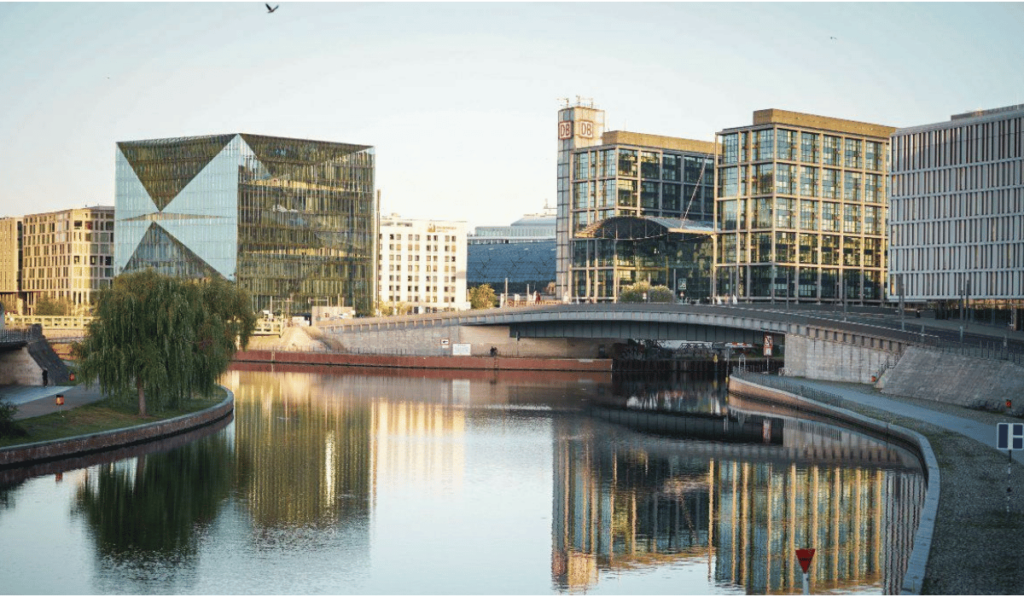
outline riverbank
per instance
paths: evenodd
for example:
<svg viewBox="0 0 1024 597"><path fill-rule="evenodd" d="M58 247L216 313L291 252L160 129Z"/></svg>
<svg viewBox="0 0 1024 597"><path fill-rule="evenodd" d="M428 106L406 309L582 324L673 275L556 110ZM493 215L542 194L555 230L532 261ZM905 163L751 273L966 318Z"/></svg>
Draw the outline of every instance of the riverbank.
<svg viewBox="0 0 1024 597"><path fill-rule="evenodd" d="M867 385L846 383L791 380L819 388L834 395L827 403L887 423L900 426L924 435L930 443L940 470L940 495L932 534L931 547L921 593L947 595L1024 594L1024 571L1019 564L1019 554L1024 552L1024 469L1019 462L1013 462L1007 475L1008 456L995 449L995 424L1014 420L1000 414L973 410L929 400L888 396ZM908 416L866 405L862 401L842 396L871 395L886 400L895 400L909 408L926 409L932 416ZM924 420L928 418L945 422L959 420L963 422L962 431L971 431L977 439ZM990 443L982 441L988 428L992 430ZM1008 485L1010 489L1010 514L1006 512Z"/></svg>
<svg viewBox="0 0 1024 597"><path fill-rule="evenodd" d="M0 451L0 468L17 466L74 457L121 448L182 434L230 418L233 413L233 393L222 387L222 393L208 400L195 400L191 408L145 417L114 408L102 401L56 412L60 408L47 399L36 407L48 409L50 413L29 418L19 417L18 424L28 432L27 438L6 438Z"/></svg>

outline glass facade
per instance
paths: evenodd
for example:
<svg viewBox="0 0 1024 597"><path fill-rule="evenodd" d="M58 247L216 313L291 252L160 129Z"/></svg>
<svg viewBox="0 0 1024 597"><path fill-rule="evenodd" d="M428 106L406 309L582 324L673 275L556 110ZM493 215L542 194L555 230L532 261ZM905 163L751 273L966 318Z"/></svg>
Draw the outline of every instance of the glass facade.
<svg viewBox="0 0 1024 597"><path fill-rule="evenodd" d="M667 286L682 300L705 299L710 296L713 243L711 226L680 228L680 220L621 216L604 220L577 235L572 242L573 249L572 294L580 300L599 302L616 301L621 288L640 282L648 282L653 286Z"/></svg>
<svg viewBox="0 0 1024 597"><path fill-rule="evenodd" d="M885 159L891 127L771 110L755 112L753 126L719 132L718 178L716 199L718 244L715 267L715 294L756 301L793 300L808 301L834 301L842 295L849 301L879 303L883 300L881 282L885 277ZM749 170L750 185L744 181Z"/></svg>
<svg viewBox="0 0 1024 597"><path fill-rule="evenodd" d="M713 245L710 234L714 212L714 148L712 143L615 131L604 135L601 145L577 148L570 153L571 190L568 264L563 266L568 272L568 295L572 300L595 301L616 301L622 288L641 281L673 288L677 297L707 299L710 295L710 282ZM734 167L724 184L733 192L736 184L736 171Z"/></svg>
<svg viewBox="0 0 1024 597"><path fill-rule="evenodd" d="M117 143L116 161L116 214L115 273L151 268L164 274L188 277L224 276L250 291L255 310L289 301L292 312L306 311L312 303L371 309L374 297L374 255L377 206L374 191L374 148L367 146L239 134Z"/></svg>

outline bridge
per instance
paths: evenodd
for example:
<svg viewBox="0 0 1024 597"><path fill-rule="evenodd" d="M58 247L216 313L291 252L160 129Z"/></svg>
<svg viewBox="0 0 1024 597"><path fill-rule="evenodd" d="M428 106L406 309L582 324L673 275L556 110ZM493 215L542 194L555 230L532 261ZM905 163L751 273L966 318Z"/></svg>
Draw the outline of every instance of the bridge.
<svg viewBox="0 0 1024 597"><path fill-rule="evenodd" d="M824 379L869 383L893 366L909 346L925 346L935 349L953 349L995 353L1024 362L1024 335L997 337L993 327L986 333L957 333L950 331L948 322L899 318L894 310L874 307L852 307L846 312L830 305L707 305L600 303L547 305L385 318L366 318L318 323L315 327L323 331L342 351L390 354L446 355L459 343L473 355L486 356L492 347L502 356L582 358L600 358L609 345L629 339L673 340L719 344L737 343L762 348L767 341L785 352L787 374ZM830 377L807 375L819 371L829 372Z"/></svg>

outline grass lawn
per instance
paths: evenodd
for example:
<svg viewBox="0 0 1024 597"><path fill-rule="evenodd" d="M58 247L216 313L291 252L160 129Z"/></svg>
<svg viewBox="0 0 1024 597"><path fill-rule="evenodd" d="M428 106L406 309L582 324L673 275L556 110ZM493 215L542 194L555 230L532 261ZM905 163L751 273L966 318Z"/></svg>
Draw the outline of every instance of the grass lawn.
<svg viewBox="0 0 1024 597"><path fill-rule="evenodd" d="M20 437L0 437L0 448L35 442L46 441L141 425L172 418L205 409L223 401L227 394L223 388L216 388L211 396L195 398L181 409L162 411L144 417L137 415L137 405L129 406L115 403L110 399L106 399L67 410L63 412L25 419L15 422L29 435Z"/></svg>

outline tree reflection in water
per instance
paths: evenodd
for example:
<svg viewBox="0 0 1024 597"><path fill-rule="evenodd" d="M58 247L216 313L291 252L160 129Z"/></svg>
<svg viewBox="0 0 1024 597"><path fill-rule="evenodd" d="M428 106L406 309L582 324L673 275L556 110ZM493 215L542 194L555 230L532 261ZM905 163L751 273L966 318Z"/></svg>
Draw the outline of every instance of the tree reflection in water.
<svg viewBox="0 0 1024 597"><path fill-rule="evenodd" d="M168 452L146 455L133 459L90 469L88 479L77 492L75 514L83 515L91 528L98 552L109 564L130 568L155 560L172 561L179 565L194 559L203 528L211 523L229 494L233 478L234 461L227 435L220 433Z"/></svg>

